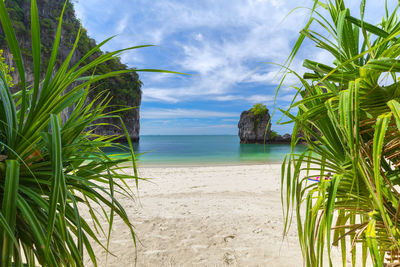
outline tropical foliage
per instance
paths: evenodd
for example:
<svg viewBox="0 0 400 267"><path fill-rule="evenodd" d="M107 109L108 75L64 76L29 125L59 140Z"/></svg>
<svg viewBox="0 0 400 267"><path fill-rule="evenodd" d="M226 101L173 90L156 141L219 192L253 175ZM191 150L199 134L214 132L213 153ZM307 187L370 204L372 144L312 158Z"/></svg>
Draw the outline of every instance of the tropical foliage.
<svg viewBox="0 0 400 267"><path fill-rule="evenodd" d="M249 110L256 116L264 115L268 110L266 106L267 105L265 105L261 103L256 103L258 104L254 104L252 108Z"/></svg>
<svg viewBox="0 0 400 267"><path fill-rule="evenodd" d="M399 262L400 252L400 84L397 77L400 70L400 23L396 15L398 7L390 12L386 6L382 20L377 26L364 21L365 0L361 1L361 18L353 17L342 0L329 1L325 3L315 2L311 12L311 16L294 47L293 51L285 65L289 66L305 39L311 40L318 47L331 54L335 60L331 66L306 59L302 65L310 71L302 77L287 69L298 77L301 85L298 89L301 98L293 103L289 110L282 110L289 120L281 123L295 123L292 138L292 151L297 142L297 134L300 130L308 144L308 149L304 153L288 155L282 167L282 199L286 224L285 231L287 234L293 215L296 219L300 244L306 266L322 266L325 258L331 264L331 245L340 247L344 266L350 256L353 267L358 261L365 266L369 254L374 266L382 266L388 262Z"/></svg>
<svg viewBox="0 0 400 267"><path fill-rule="evenodd" d="M3 74L5 77L6 82L9 87L11 87L14 85L13 82L12 76L10 75L14 70L14 68L13 67L9 67L9 65L7 64L3 55L4 51L0 49L0 69Z"/></svg>
<svg viewBox="0 0 400 267"><path fill-rule="evenodd" d="M271 140L275 139L278 135L279 134L275 131L271 130L271 135L270 136Z"/></svg>
<svg viewBox="0 0 400 267"><path fill-rule="evenodd" d="M117 136L96 136L91 130L99 125L96 120L117 117L112 113L104 112L110 102L110 97L103 93L90 102L87 98L90 85L104 79L132 72L132 70L115 71L100 75L84 76L85 73L92 72L99 65L113 60L126 50L140 48L135 47L108 53L103 53L94 59L89 60L109 39L94 47L75 64L70 63L80 38L80 30L65 61L61 63L59 69L55 69L61 36L65 6L59 20L49 60L45 65L41 60L41 50L40 25L36 0L31 0L31 32L32 46L31 50L34 69L34 83L28 86L25 80L26 74L19 45L8 13L4 2L0 0L0 19L19 77L21 90L12 95L3 69L0 70L0 224L1 266L22 266L22 262L30 266L37 264L48 266L82 266L85 250L96 266L96 258L90 242L98 243L107 250L110 236L115 218L121 219L130 230L133 242L135 242L135 233L129 217L117 199L117 193L133 197L132 192L125 182L126 179L138 180L131 142L127 148L113 142ZM131 153L129 157L113 158L104 153L103 148L114 146L126 149ZM73 112L66 121L62 122L60 114L69 106L74 106ZM97 236L99 232L107 237L107 243L102 245ZM90 220L83 218L80 212L82 208L87 208ZM41 69L45 69L44 79L40 81ZM101 224L101 218L107 220L107 227ZM123 171L133 167L133 173ZM122 122L121 127L127 132Z"/></svg>

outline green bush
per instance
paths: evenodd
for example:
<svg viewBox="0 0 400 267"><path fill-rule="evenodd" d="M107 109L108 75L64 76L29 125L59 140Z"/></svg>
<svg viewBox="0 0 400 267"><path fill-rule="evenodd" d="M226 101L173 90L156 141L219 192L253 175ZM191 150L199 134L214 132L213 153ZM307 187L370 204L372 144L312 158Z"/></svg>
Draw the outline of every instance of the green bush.
<svg viewBox="0 0 400 267"><path fill-rule="evenodd" d="M5 61L5 59L3 55L4 51L0 49L0 70L3 74L6 82L8 86L8 87L12 87L14 84L13 85L13 80L11 74L14 70L14 69L12 66L11 69Z"/></svg>
<svg viewBox="0 0 400 267"><path fill-rule="evenodd" d="M271 130L271 140L277 137L278 135L279 134L275 131Z"/></svg>
<svg viewBox="0 0 400 267"><path fill-rule="evenodd" d="M52 20L48 18L44 18L40 20L40 25L42 30L44 30L49 33L54 33L54 30L55 26Z"/></svg>
<svg viewBox="0 0 400 267"><path fill-rule="evenodd" d="M255 116L265 115L265 114L268 110L266 106L267 105L265 105L261 103L258 103L254 105L250 110Z"/></svg>

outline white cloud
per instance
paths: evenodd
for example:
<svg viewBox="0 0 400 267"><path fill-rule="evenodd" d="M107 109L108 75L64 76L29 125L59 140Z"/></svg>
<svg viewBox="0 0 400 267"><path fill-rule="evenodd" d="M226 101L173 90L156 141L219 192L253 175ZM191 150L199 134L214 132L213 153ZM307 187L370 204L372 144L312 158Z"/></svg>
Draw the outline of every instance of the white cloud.
<svg viewBox="0 0 400 267"><path fill-rule="evenodd" d="M144 102L157 102L178 103L203 99L222 101L272 102L273 89L281 80L280 66L266 63L284 63L288 56L301 28L305 25L310 11L305 8L296 10L286 17L288 13L298 6L312 7L313 0L298 1L294 0L207 0L199 1L155 0L150 2L145 0L130 1L120 0L109 1L103 0L80 0L75 6L77 15L89 30L90 35L100 40L115 34L121 34L105 48L111 50L134 45L151 43L160 45L162 49L154 48L140 49L134 53L126 53L121 58L131 66L165 68L195 74L178 83L172 80L171 75L163 74L142 75ZM332 64L332 55L306 42L298 57L293 61L291 68L301 75L305 70L301 65L304 56L326 64ZM281 90L282 94L291 94L297 90L289 86L298 84L298 79L293 75L288 75ZM373 12L383 6L384 0L367 3L367 15L374 21L379 12ZM240 84L270 87L263 92L239 91ZM359 1L346 1L358 17ZM280 101L289 101L290 97L281 97Z"/></svg>
<svg viewBox="0 0 400 267"><path fill-rule="evenodd" d="M295 97L297 95L293 94L289 94L285 95L282 95L278 96L277 100L278 99L280 101L288 101L288 102L292 101Z"/></svg>
<svg viewBox="0 0 400 267"><path fill-rule="evenodd" d="M274 100L274 96L270 95L253 95L249 97L247 97L247 98L249 102L254 104L255 103L260 103L258 102L265 103L272 103Z"/></svg>
<svg viewBox="0 0 400 267"><path fill-rule="evenodd" d="M217 96L213 99L215 100L220 101L226 101L239 100L243 100L243 96L235 95L225 95L221 96Z"/></svg>
<svg viewBox="0 0 400 267"><path fill-rule="evenodd" d="M251 104L259 103L260 102L269 105L273 104L275 100L282 101L292 101L295 95L293 94L283 94L286 92L280 92L276 98L274 93L269 95L265 94L243 95L217 95L210 93L203 94L201 93L195 96L198 100L202 99L225 102L230 101L238 101L247 102ZM143 101L148 102L158 102L179 103L192 98L193 94L190 90L178 89L173 90L162 88L149 88L144 90L143 97Z"/></svg>
<svg viewBox="0 0 400 267"><path fill-rule="evenodd" d="M195 40L199 41L203 41L203 35L200 33L195 34L195 38L194 36Z"/></svg>
<svg viewBox="0 0 400 267"><path fill-rule="evenodd" d="M116 34L118 34L123 33L125 29L126 29L129 24L129 16L130 15L126 14L118 21L116 28L115 29Z"/></svg>
<svg viewBox="0 0 400 267"><path fill-rule="evenodd" d="M103 21L110 22L112 32L105 32L104 28L98 35L104 38L109 35L117 33L122 33L112 45L119 48L141 43L145 44L150 43L159 44L169 50L173 50L175 54L171 53L169 65L175 70L196 74L198 75L177 86L165 86L168 82L160 85L160 80L144 77L144 101L177 103L186 100L191 100L208 95L222 99L232 92L233 88L241 83L272 84L277 84L278 79L272 79L276 72L274 68L266 72L255 72L255 65L264 62L273 62L282 63L290 52L291 42L297 38L299 30L307 18L307 10L297 10L281 23L284 18L299 3L294 0L280 1L274 0L262 1L258 0L216 1L211 0L199 1L157 0L151 2L140 0L136 1L134 6L130 1L117 0L103 5L98 3L106 0L81 0L77 6L79 16L88 24L93 23L93 16L101 17ZM134 67L138 60L145 62L145 57L133 56L128 53L122 59ZM185 39L185 34L190 34L192 41ZM307 0L303 5L308 5L313 1ZM84 16L90 11L90 22L88 16Z"/></svg>
<svg viewBox="0 0 400 267"><path fill-rule="evenodd" d="M179 100L173 92L167 88L146 88L143 93L142 101L145 102L164 102L175 103L179 102Z"/></svg>
<svg viewBox="0 0 400 267"><path fill-rule="evenodd" d="M223 112L206 110L192 109L180 109L182 108L174 109L170 109L155 108L151 109L146 109L141 111L141 118L146 119L167 119L188 118L192 119L197 118L228 118L239 117L240 114L233 112Z"/></svg>
<svg viewBox="0 0 400 267"><path fill-rule="evenodd" d="M287 69L280 66L269 64L265 65L264 67L257 71L251 72L246 80L245 78L245 82L249 83L270 84L277 85L281 84L283 78L282 88L286 88L292 85L299 83L299 79L293 72L294 72L301 76L306 70L302 65L302 61L295 59L290 66L290 69ZM328 57L326 55L325 61Z"/></svg>

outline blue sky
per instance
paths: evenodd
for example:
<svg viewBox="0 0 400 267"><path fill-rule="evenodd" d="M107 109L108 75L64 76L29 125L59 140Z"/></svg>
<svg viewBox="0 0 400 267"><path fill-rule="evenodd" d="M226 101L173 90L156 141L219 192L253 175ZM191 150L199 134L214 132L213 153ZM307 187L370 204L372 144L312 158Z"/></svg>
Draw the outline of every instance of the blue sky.
<svg viewBox="0 0 400 267"><path fill-rule="evenodd" d="M285 86L278 95L275 107L274 102L275 89L279 81L277 74L279 67L269 62L281 64L285 61L301 29L308 19L309 10L305 8L299 9L286 16L295 6L311 7L313 1L277 0L114 0L74 0L77 15L92 38L99 42L113 35L118 34L116 38L104 48L108 51L143 44L153 44L157 47L145 48L126 53L122 57L122 61L130 67L167 69L192 74L188 76L152 73L139 73L141 79L144 84L142 88L143 94L141 110L141 134L237 134L237 125L241 112L260 102L267 105L271 112L276 107L287 108L296 91L289 86L297 81L292 77L288 77ZM303 73L301 62L305 57L325 63L331 63L330 55L313 47L311 43L305 43L299 56L292 64L293 69ZM383 15L384 0L367 1L367 20L378 23L378 18ZM291 131L291 126L282 126L275 124L281 115L276 113L272 121L272 129L282 134ZM359 11L359 1L346 1L354 10Z"/></svg>

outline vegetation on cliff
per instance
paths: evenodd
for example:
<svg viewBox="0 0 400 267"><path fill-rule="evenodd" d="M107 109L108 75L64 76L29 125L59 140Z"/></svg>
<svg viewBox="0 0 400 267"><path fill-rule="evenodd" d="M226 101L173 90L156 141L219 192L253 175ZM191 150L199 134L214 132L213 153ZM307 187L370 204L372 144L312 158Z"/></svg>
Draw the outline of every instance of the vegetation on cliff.
<svg viewBox="0 0 400 267"><path fill-rule="evenodd" d="M263 119L265 119L266 116L269 115L269 111L265 105L261 103L256 103L258 104L254 104L252 108L250 110L254 115L255 116L254 125L254 132L257 132L258 128L258 127ZM264 130L267 131L267 128Z"/></svg>
<svg viewBox="0 0 400 267"><path fill-rule="evenodd" d="M254 104L252 108L249 110L256 116L261 116L265 115L268 111L267 107L265 107L267 106L261 103L256 103L258 104Z"/></svg>
<svg viewBox="0 0 400 267"><path fill-rule="evenodd" d="M302 65L310 71L302 77L296 74L302 86L299 90L302 99L294 101L289 110L283 110L289 121L295 123L293 137L301 130L308 145L308 150L300 154L293 153L287 156L283 166L282 182L282 198L286 220L286 231L288 230L294 210L296 217L300 244L306 266L322 266L324 262L324 254L328 256L330 265L331 246L337 246L341 249L344 267L349 253L353 267L361 262L366 267L368 254L374 266L384 266L387 262L398 263L400 255L400 169L400 83L397 76L400 71L400 38L400 23L397 17L397 8L392 11L383 9L384 16L377 27L363 20L366 1L361 0L361 19L353 17L343 1L329 1L325 4L315 0L311 17L298 40L288 61L290 63L306 37L335 58L332 66L306 59ZM300 139L294 137L292 143L292 150ZM297 114L291 114L294 108L298 109Z"/></svg>
<svg viewBox="0 0 400 267"><path fill-rule="evenodd" d="M89 97L92 99L99 93L107 90L112 98L109 109L114 110L119 109L123 106L135 107L139 107L141 102L141 83L136 72L129 72L106 80L97 82L93 84ZM21 49L28 77L32 77L33 69L33 56L31 51L30 16L30 1L22 0L6 0L5 3L8 12L18 40L21 45ZM42 0L37 0L41 40L41 60L43 63L42 68L44 68L49 62L60 13L64 5L65 0L54 0L50 1ZM75 16L73 3L67 2L65 7L62 32L58 58L56 60L56 65L58 68L68 55L70 49L72 49L76 37L81 25L79 21ZM78 59L96 47L96 42L89 37L86 30L83 27L80 32L80 38L74 55L71 60L72 64L76 63ZM113 71L130 69L126 65L122 64L119 57L116 56L108 61L98 65L96 69L86 72L85 75L102 75ZM138 113L138 109L132 109L130 110L125 110L120 114L124 119L128 120L132 118L139 119ZM0 49L8 50L4 33L0 28ZM97 51L84 61L82 64L89 62L104 54L99 48ZM15 75L14 80L16 84L16 88L20 89L21 87L19 78ZM41 69L41 73L45 73L46 69ZM119 123L111 119L114 124Z"/></svg>
<svg viewBox="0 0 400 267"><path fill-rule="evenodd" d="M0 70L3 74L6 82L9 87L11 87L14 85L12 76L10 75L14 70L15 69L11 67L10 69L9 65L6 62L4 57L3 56L4 51L0 49Z"/></svg>

